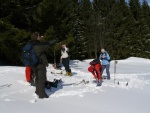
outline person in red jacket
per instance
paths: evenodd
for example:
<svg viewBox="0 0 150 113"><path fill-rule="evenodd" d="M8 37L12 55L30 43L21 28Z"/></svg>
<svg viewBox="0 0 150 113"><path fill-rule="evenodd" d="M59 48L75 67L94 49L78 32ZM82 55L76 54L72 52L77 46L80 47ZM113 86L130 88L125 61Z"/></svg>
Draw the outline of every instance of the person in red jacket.
<svg viewBox="0 0 150 113"><path fill-rule="evenodd" d="M101 73L101 69L102 67L100 62L99 59L95 59L91 62L90 63L91 66L88 68L88 71L92 73L97 82L97 85L100 86L101 86L102 78Z"/></svg>

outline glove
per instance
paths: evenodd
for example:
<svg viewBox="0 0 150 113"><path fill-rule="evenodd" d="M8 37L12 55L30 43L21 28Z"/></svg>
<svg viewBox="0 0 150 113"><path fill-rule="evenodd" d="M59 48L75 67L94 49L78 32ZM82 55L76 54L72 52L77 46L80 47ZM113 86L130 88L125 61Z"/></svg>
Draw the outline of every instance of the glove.
<svg viewBox="0 0 150 113"><path fill-rule="evenodd" d="M62 59L60 59L60 63L62 63Z"/></svg>
<svg viewBox="0 0 150 113"><path fill-rule="evenodd" d="M65 48L62 48L62 52L66 51L65 50Z"/></svg>

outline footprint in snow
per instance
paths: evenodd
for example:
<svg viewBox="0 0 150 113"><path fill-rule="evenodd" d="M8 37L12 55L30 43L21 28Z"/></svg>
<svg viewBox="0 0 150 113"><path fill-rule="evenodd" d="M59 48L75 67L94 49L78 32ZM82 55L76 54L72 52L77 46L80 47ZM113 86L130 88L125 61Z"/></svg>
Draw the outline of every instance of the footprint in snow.
<svg viewBox="0 0 150 113"><path fill-rule="evenodd" d="M6 98L7 99L3 100L7 102L14 101L16 100Z"/></svg>
<svg viewBox="0 0 150 113"><path fill-rule="evenodd" d="M31 102L29 103L34 103L38 101L34 99L33 99L29 101Z"/></svg>

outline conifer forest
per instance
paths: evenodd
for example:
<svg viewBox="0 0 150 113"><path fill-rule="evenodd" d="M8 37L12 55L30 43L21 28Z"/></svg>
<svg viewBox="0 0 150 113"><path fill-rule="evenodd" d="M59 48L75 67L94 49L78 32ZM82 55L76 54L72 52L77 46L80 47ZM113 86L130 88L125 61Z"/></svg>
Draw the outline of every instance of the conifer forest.
<svg viewBox="0 0 150 113"><path fill-rule="evenodd" d="M39 32L43 39L42 41L46 42L54 39L58 39L57 43L49 48L48 48L46 52L49 62L53 62L54 57L59 63L61 44L66 43L69 48L70 52L70 59L77 59L81 60L94 58L98 58L100 53L101 48L105 48L108 52L112 60L117 59L124 59L130 57L135 57L150 58L150 6L146 0L106 0L0 0L0 64L22 65L22 49L25 45L31 41L31 34L34 32Z"/></svg>

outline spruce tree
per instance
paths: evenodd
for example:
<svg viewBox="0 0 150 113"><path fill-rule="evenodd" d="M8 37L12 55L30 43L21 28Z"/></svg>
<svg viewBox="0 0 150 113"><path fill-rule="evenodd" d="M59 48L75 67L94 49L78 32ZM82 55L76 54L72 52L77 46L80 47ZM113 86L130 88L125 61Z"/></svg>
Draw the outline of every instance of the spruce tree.
<svg viewBox="0 0 150 113"><path fill-rule="evenodd" d="M91 3L89 0L80 0L78 3L77 7L75 9L74 7L73 15L74 13L74 18L73 31L75 40L74 41L74 54L76 57L77 58L82 60L86 58L88 54L87 44L89 36L87 35L89 30L87 29L89 29L88 25L89 25L88 21L90 17Z"/></svg>

